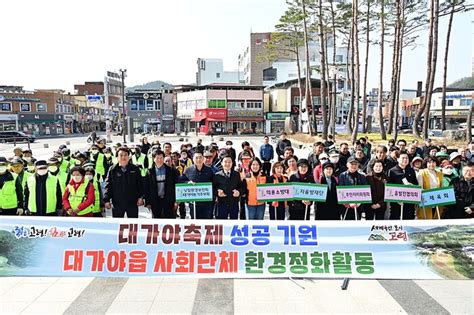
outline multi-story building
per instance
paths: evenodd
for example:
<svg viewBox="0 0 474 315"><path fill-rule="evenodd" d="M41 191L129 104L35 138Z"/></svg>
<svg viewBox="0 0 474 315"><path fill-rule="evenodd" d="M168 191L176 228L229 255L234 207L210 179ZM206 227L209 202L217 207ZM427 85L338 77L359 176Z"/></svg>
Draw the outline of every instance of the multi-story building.
<svg viewBox="0 0 474 315"><path fill-rule="evenodd" d="M20 86L0 86L0 125L2 130L12 130L14 129L38 136L63 134L72 132L73 128L70 118L66 122L65 115L73 116L74 112L74 106L73 97L62 90L44 90L26 91Z"/></svg>
<svg viewBox="0 0 474 315"><path fill-rule="evenodd" d="M460 123L466 123L470 108L472 104L474 89L446 88L446 109L445 113L446 117L447 129L456 129ZM430 120L429 127L435 129L441 128L442 88L437 88L433 91L432 98L432 102L430 110Z"/></svg>
<svg viewBox="0 0 474 315"><path fill-rule="evenodd" d="M174 132L173 101L173 91L164 89L137 89L126 93L127 106L128 108L127 115L132 121L132 129L139 133L143 132L147 133L152 131L169 133Z"/></svg>
<svg viewBox="0 0 474 315"><path fill-rule="evenodd" d="M239 83L239 77L240 73L237 71L224 71L223 60L221 59L198 58L197 61L196 84L200 86L205 85L217 83L222 84L234 84Z"/></svg>
<svg viewBox="0 0 474 315"><path fill-rule="evenodd" d="M264 123L263 90L263 86L239 85L213 84L204 86L176 86L178 132L194 132L206 134L245 133L254 133L263 132Z"/></svg>

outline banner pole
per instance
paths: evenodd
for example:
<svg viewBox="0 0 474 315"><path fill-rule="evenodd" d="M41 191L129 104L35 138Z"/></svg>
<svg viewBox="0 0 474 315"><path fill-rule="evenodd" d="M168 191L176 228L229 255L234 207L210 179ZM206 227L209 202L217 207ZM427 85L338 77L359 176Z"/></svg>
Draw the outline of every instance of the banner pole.
<svg viewBox="0 0 474 315"><path fill-rule="evenodd" d="M309 206L310 205L306 205L305 210L305 215L304 219L306 222L307 218L307 214Z"/></svg>
<svg viewBox="0 0 474 315"><path fill-rule="evenodd" d="M275 212L274 216L275 214L275 222L277 219L277 209L278 205L274 207L275 209L274 213Z"/></svg>
<svg viewBox="0 0 474 315"><path fill-rule="evenodd" d="M438 214L438 220L441 220L440 216L439 207L440 206L436 206L437 216Z"/></svg>
<svg viewBox="0 0 474 315"><path fill-rule="evenodd" d="M424 220L425 219L427 219L426 214L426 207L423 207Z"/></svg>
<svg viewBox="0 0 474 315"><path fill-rule="evenodd" d="M401 209L400 220L403 221L403 215L404 203L401 204Z"/></svg>
<svg viewBox="0 0 474 315"><path fill-rule="evenodd" d="M343 284L341 285L341 289L343 290L347 290L347 289L349 282L350 279L348 278L344 278L343 280Z"/></svg>
<svg viewBox="0 0 474 315"><path fill-rule="evenodd" d="M355 220L356 222L358 220L357 215L357 208L358 207L354 206L354 210Z"/></svg>
<svg viewBox="0 0 474 315"><path fill-rule="evenodd" d="M193 205L193 219L196 219L196 203L194 200Z"/></svg>

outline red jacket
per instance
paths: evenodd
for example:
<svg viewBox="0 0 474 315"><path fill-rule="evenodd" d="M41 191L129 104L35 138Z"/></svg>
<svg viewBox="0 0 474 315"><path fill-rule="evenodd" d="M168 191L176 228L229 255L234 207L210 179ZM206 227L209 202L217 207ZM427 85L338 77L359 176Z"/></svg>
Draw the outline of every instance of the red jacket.
<svg viewBox="0 0 474 315"><path fill-rule="evenodd" d="M94 204L95 200L95 193L94 188L92 184L90 184L87 190L87 196L85 200L78 206L78 211L81 211L89 206ZM62 199L64 210L67 210L71 208L68 198L70 193L69 190L69 185L67 185ZM84 179L79 183L74 182L72 178L68 184L73 185L76 190L79 186L84 184Z"/></svg>

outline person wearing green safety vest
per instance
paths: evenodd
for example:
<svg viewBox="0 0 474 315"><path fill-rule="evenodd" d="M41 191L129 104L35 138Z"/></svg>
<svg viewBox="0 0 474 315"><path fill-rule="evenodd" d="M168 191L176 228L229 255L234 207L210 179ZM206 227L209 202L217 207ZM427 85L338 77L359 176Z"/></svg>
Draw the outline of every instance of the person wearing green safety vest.
<svg viewBox="0 0 474 315"><path fill-rule="evenodd" d="M75 160L72 156L71 158L71 151L66 146L59 151L63 154L63 160L66 164L67 162L67 170L68 172L71 167L71 165L74 166L75 164Z"/></svg>
<svg viewBox="0 0 474 315"><path fill-rule="evenodd" d="M35 172L35 164L37 160L34 158L33 158L29 161L27 161L26 171L31 174L34 174Z"/></svg>
<svg viewBox="0 0 474 315"><path fill-rule="evenodd" d="M68 216L91 217L93 216L95 198L94 187L85 177L85 169L76 165L71 171L71 179L66 188L62 201L65 212Z"/></svg>
<svg viewBox="0 0 474 315"><path fill-rule="evenodd" d="M106 159L105 158L103 154L99 150L98 146L95 144L93 144L90 149L90 158L89 160L94 163L95 167L96 176L99 181L99 182L103 182L105 180L106 170L108 168Z"/></svg>
<svg viewBox="0 0 474 315"><path fill-rule="evenodd" d="M48 163L44 160L38 160L35 164L35 174L29 177L24 192L24 208L28 215L41 216L56 216L62 214L62 200L61 189L58 178L48 173Z"/></svg>
<svg viewBox="0 0 474 315"><path fill-rule="evenodd" d="M0 215L23 215L23 192L20 179L18 177L15 173L11 173L8 169L8 162L5 157L0 157Z"/></svg>
<svg viewBox="0 0 474 315"><path fill-rule="evenodd" d="M138 167L139 167L142 178L147 176L148 168L148 160L147 156L141 153L141 149L140 146L136 146L135 149L135 153L132 157L132 163Z"/></svg>
<svg viewBox="0 0 474 315"><path fill-rule="evenodd" d="M89 165L91 166L86 166L84 167L85 171L85 177L89 182L93 184L94 190L95 199L93 209L93 216L96 217L105 217L105 213L103 197L102 190L99 183L95 177L95 172L94 168L92 164Z"/></svg>
<svg viewBox="0 0 474 315"><path fill-rule="evenodd" d="M25 170L24 162L21 158L17 157L15 157L10 161L10 166L12 174L16 174L22 186L22 194L23 196L23 191L26 184L27 180L32 174ZM23 203L22 206L23 208Z"/></svg>
<svg viewBox="0 0 474 315"><path fill-rule="evenodd" d="M57 178L59 182L61 189L61 194L64 194L67 182L68 182L68 172L65 172L61 171L60 167L60 163L56 157L51 157L53 158L48 159L47 163L48 165L48 169L49 173Z"/></svg>
<svg viewBox="0 0 474 315"><path fill-rule="evenodd" d="M69 170L69 161L65 160L63 155L61 151L54 151L53 153L53 157L57 158L59 165L58 165L60 172L67 173Z"/></svg>

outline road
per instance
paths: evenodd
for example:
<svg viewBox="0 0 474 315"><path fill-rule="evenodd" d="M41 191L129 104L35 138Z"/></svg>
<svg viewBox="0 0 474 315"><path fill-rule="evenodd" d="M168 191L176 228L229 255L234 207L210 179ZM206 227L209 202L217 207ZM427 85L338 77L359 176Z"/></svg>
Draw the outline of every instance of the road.
<svg viewBox="0 0 474 315"><path fill-rule="evenodd" d="M340 289L343 280L301 279L203 279L181 278L177 279L152 277L144 278L101 278L9 277L0 279L0 314L36 313L97 314L198 313L239 314L312 313L365 313L470 314L474 314L474 281L434 280L351 280L346 291ZM70 141L71 151L87 149L86 137L66 139L41 139L31 145L35 157L45 159L61 144ZM241 141L246 140L257 150L261 142L261 137L223 137L234 141L234 147L239 150ZM12 156L13 144L0 144L0 156ZM168 141L172 143L174 149L178 149L180 144L179 137L172 136L159 139L162 143ZM307 157L308 151L296 147L296 155ZM150 217L149 213L142 208L140 217ZM211 142L210 137L202 137L204 146ZM122 137L114 137L113 142L122 142ZM189 137L190 142L195 143L196 137ZM224 145L226 141L217 141L220 147ZM50 148L43 148L46 143Z"/></svg>

